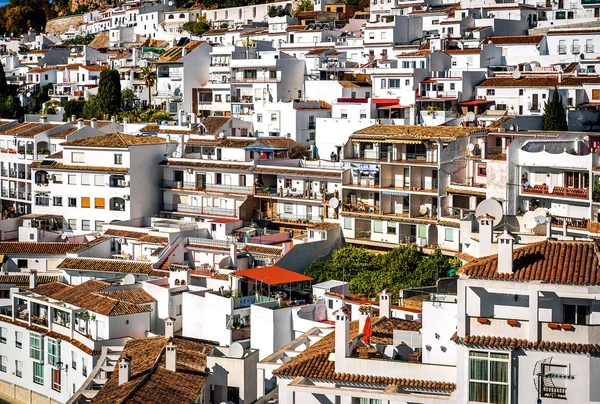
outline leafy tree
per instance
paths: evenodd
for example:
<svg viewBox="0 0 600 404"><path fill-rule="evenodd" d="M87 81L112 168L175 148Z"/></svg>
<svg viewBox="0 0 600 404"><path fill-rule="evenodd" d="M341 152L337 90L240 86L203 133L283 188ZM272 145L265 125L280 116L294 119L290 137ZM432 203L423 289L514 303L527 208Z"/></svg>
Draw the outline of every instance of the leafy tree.
<svg viewBox="0 0 600 404"><path fill-rule="evenodd" d="M83 117L86 119L96 118L97 119L104 119L104 115L100 108L100 102L98 96L90 96L85 103L83 111Z"/></svg>
<svg viewBox="0 0 600 404"><path fill-rule="evenodd" d="M13 119L17 119L22 114L22 110L17 99L11 95L2 95L0 98L0 117L4 118Z"/></svg>
<svg viewBox="0 0 600 404"><path fill-rule="evenodd" d="M187 31L191 34L195 36L200 36L202 35L211 28L210 24L205 16L200 16L196 22L188 22L183 25L183 29Z"/></svg>
<svg viewBox="0 0 600 404"><path fill-rule="evenodd" d="M121 91L121 99L122 105L121 107L122 111L130 111L134 109L136 105L137 100L137 96L136 95L132 89L126 89Z"/></svg>
<svg viewBox="0 0 600 404"><path fill-rule="evenodd" d="M4 69L4 67L1 62L0 65L0 96L6 96L9 94L9 90Z"/></svg>
<svg viewBox="0 0 600 404"><path fill-rule="evenodd" d="M173 120L173 117L166 111L155 111L150 117L150 122L155 122L163 120Z"/></svg>
<svg viewBox="0 0 600 404"><path fill-rule="evenodd" d="M119 111L121 107L121 93L120 76L117 70L111 69L109 70L103 70L100 75L97 99L100 108L100 112L107 115L116 115Z"/></svg>
<svg viewBox="0 0 600 404"><path fill-rule="evenodd" d="M280 5L276 5L278 6L271 6L271 8L269 8L268 15L270 18L277 17L290 16L290 13L288 9Z"/></svg>
<svg viewBox="0 0 600 404"><path fill-rule="evenodd" d="M52 83L46 83L41 89L41 90L36 93L34 97L35 101L35 109L38 111L42 110L43 107L46 102L50 100L49 93L49 92L53 87Z"/></svg>
<svg viewBox="0 0 600 404"><path fill-rule="evenodd" d="M84 109L87 101L81 100L73 100L69 100L64 102L62 106L64 107L64 111L63 120L65 121L69 119L73 115L79 118L84 115Z"/></svg>
<svg viewBox="0 0 600 404"><path fill-rule="evenodd" d="M311 0L300 0L297 4L296 8L293 13L293 16L296 17L302 12L307 11L313 11L313 1Z"/></svg>
<svg viewBox="0 0 600 404"><path fill-rule="evenodd" d="M53 115L57 113L55 106L53 102L49 101L45 103L44 106L42 113L45 114Z"/></svg>
<svg viewBox="0 0 600 404"><path fill-rule="evenodd" d="M562 98L558 93L557 87L555 87L550 101L545 104L543 118L543 130L564 131L568 130L568 126L567 122L565 109L563 105Z"/></svg>
<svg viewBox="0 0 600 404"><path fill-rule="evenodd" d="M151 99L151 89L156 83L157 79L157 75L156 70L149 66L141 68L140 76L140 80L144 82L146 87L148 88L148 104L152 106Z"/></svg>
<svg viewBox="0 0 600 404"><path fill-rule="evenodd" d="M174 0L174 3L175 7L180 8L184 7L188 2L188 0Z"/></svg>
<svg viewBox="0 0 600 404"><path fill-rule="evenodd" d="M220 26L221 29L225 29L229 28L229 24L227 23L221 23Z"/></svg>

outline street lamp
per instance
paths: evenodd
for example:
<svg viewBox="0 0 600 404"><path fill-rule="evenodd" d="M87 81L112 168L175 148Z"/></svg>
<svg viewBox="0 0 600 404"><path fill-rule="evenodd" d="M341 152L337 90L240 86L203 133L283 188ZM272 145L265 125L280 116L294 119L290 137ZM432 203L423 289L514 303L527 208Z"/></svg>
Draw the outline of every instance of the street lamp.
<svg viewBox="0 0 600 404"><path fill-rule="evenodd" d="M66 374L68 371L68 365L63 363L64 362L60 361L56 363L56 367L59 371L63 371L64 370Z"/></svg>

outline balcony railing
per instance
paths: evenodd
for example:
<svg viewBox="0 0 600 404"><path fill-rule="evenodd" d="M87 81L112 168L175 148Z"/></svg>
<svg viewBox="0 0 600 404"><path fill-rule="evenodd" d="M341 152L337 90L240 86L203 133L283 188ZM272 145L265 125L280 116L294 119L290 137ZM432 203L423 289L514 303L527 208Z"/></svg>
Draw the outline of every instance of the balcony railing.
<svg viewBox="0 0 600 404"><path fill-rule="evenodd" d="M585 53L594 53L594 45L586 45L585 48Z"/></svg>
<svg viewBox="0 0 600 404"><path fill-rule="evenodd" d="M566 222L567 228L586 230L588 229L589 219L581 218L576 218L557 216L552 216L551 221L553 226L563 227Z"/></svg>
<svg viewBox="0 0 600 404"><path fill-rule="evenodd" d="M302 199L317 200L323 200L328 199L333 196L333 193L315 192L311 190L306 190L303 192L299 192L289 188L265 187L255 187L254 191L254 195L263 196L283 197L290 198Z"/></svg>
<svg viewBox="0 0 600 404"><path fill-rule="evenodd" d="M253 101L253 97L251 96L231 96L231 102L234 103L252 103Z"/></svg>
<svg viewBox="0 0 600 404"><path fill-rule="evenodd" d="M253 186L240 186L224 184L202 184L195 182L188 182L176 181L164 180L160 182L163 188L180 189L192 190L201 191L207 191L229 193L237 193L251 195L253 192Z"/></svg>
<svg viewBox="0 0 600 404"><path fill-rule="evenodd" d="M521 189L523 194L529 194L544 195L562 197L566 198L581 199L589 199L589 188L571 188L559 186L555 186L551 193L548 186L544 184L541 185L536 185L528 187L523 186Z"/></svg>
<svg viewBox="0 0 600 404"><path fill-rule="evenodd" d="M528 103L528 110L533 111L540 111L540 104L538 103Z"/></svg>
<svg viewBox="0 0 600 404"><path fill-rule="evenodd" d="M571 53L575 54L579 54L581 49L580 46L581 45L572 45L571 48Z"/></svg>
<svg viewBox="0 0 600 404"><path fill-rule="evenodd" d="M558 45L557 50L558 48L558 53L561 54L565 54L567 51L567 46L565 45Z"/></svg>
<svg viewBox="0 0 600 404"><path fill-rule="evenodd" d="M220 216L235 217L236 213L234 209L221 208L204 206L193 206L185 204L161 204L161 210L170 212L174 212L189 213L201 215L213 215Z"/></svg>
<svg viewBox="0 0 600 404"><path fill-rule="evenodd" d="M231 79L231 83L276 83L281 81L280 77L250 77L236 76L232 76Z"/></svg>

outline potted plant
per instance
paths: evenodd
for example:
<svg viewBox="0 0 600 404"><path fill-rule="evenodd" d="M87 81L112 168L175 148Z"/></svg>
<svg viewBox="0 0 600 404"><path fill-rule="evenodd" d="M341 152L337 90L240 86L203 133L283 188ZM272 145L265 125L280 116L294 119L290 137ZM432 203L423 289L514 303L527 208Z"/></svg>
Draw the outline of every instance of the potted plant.
<svg viewBox="0 0 600 404"><path fill-rule="evenodd" d="M559 330L561 329L561 325L556 323L548 323L548 328L555 330Z"/></svg>
<svg viewBox="0 0 600 404"><path fill-rule="evenodd" d="M482 317L480 317L477 319L478 323L483 324L489 324L490 322L488 318Z"/></svg>
<svg viewBox="0 0 600 404"><path fill-rule="evenodd" d="M507 320L507 324L511 326L511 327L515 327L520 325L519 321L518 321L514 319L510 320Z"/></svg>

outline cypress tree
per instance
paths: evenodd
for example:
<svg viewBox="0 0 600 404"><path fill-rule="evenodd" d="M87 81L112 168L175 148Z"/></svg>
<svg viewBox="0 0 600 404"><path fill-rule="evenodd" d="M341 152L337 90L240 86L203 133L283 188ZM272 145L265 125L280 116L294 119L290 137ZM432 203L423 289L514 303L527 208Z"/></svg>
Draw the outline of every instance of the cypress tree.
<svg viewBox="0 0 600 404"><path fill-rule="evenodd" d="M563 106L562 97L558 93L557 87L555 87L551 99L545 104L543 118L543 130L549 130L564 131L568 130L565 108Z"/></svg>
<svg viewBox="0 0 600 404"><path fill-rule="evenodd" d="M110 116L111 115L115 115L120 111L121 103L121 93L120 76L117 70L111 69L102 71L100 75L97 99L102 114Z"/></svg>

